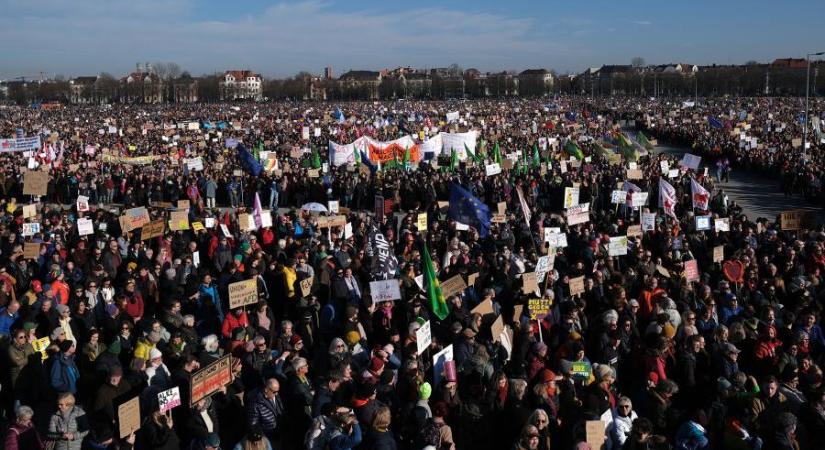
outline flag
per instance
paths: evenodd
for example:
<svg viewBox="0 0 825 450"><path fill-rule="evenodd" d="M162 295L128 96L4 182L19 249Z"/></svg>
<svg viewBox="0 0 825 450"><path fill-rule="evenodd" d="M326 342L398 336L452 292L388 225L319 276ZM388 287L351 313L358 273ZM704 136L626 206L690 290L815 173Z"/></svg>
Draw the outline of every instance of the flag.
<svg viewBox="0 0 825 450"><path fill-rule="evenodd" d="M441 320L444 320L449 314L449 309L441 289L440 283L436 275L431 256L426 243L424 245L424 281L433 314Z"/></svg>
<svg viewBox="0 0 825 450"><path fill-rule="evenodd" d="M676 204L676 193L675 188L662 178L659 178L659 206L663 208L665 213L670 216L676 218L674 209Z"/></svg>
<svg viewBox="0 0 825 450"><path fill-rule="evenodd" d="M569 156L572 156L579 160L583 160L584 158L583 152L581 150L575 142L569 139L565 144L564 148L565 152L567 152Z"/></svg>
<svg viewBox="0 0 825 450"><path fill-rule="evenodd" d="M394 253L392 244L388 242L384 234L380 229L377 223L374 220L371 225L368 244L365 250L366 254L371 260L371 275L374 280L386 280L395 278L397 267L397 259Z"/></svg>
<svg viewBox="0 0 825 450"><path fill-rule="evenodd" d="M262 208L259 194L256 190L253 207L253 217L256 229L260 229L262 226Z"/></svg>
<svg viewBox="0 0 825 450"><path fill-rule="evenodd" d="M335 110L334 114L335 118L338 123L343 123L346 121L345 117L343 113L339 107L336 107Z"/></svg>
<svg viewBox="0 0 825 450"><path fill-rule="evenodd" d="M691 178L692 203L693 207L702 210L708 210L708 205L710 197L710 193L701 185L695 179Z"/></svg>
<svg viewBox="0 0 825 450"><path fill-rule="evenodd" d="M497 141L494 146L493 152L493 156L494 162L499 164L500 166L502 162L502 158L499 145Z"/></svg>
<svg viewBox="0 0 825 450"><path fill-rule="evenodd" d="M238 143L236 148L237 152L237 156L240 161L242 168L254 176L259 176L263 169L260 163L247 151L245 147L242 143Z"/></svg>
<svg viewBox="0 0 825 450"><path fill-rule="evenodd" d="M465 151L468 156L469 157L475 162L479 162L479 160L478 156L471 151L465 141L464 145Z"/></svg>
<svg viewBox="0 0 825 450"><path fill-rule="evenodd" d="M637 134L637 138L638 142L648 150L653 150L654 146L652 144L642 132L638 132Z"/></svg>
<svg viewBox="0 0 825 450"><path fill-rule="evenodd" d="M458 165L458 155L454 148L451 148L451 155L450 166L449 164L450 171L454 171L455 169Z"/></svg>
<svg viewBox="0 0 825 450"><path fill-rule="evenodd" d="M410 149L408 145L405 149L403 160L403 163L406 164L410 162L411 155L410 154Z"/></svg>
<svg viewBox="0 0 825 450"><path fill-rule="evenodd" d="M520 205L524 215L525 221L528 227L530 227L531 212L526 201L524 197L523 192L520 186L517 186L516 188L519 198Z"/></svg>
<svg viewBox="0 0 825 450"><path fill-rule="evenodd" d="M271 158L269 158L264 162L263 166L265 171L267 172L271 172L277 169L278 169L278 163L277 159Z"/></svg>
<svg viewBox="0 0 825 450"><path fill-rule="evenodd" d="M448 217L451 219L461 223L473 226L478 230L481 238L486 238L489 232L491 215L489 207L483 202L474 196L467 190L455 183L451 183Z"/></svg>
<svg viewBox="0 0 825 450"><path fill-rule="evenodd" d="M533 148L532 161L533 167L539 167L541 162L538 147L536 143L534 143Z"/></svg>
<svg viewBox="0 0 825 450"><path fill-rule="evenodd" d="M716 118L708 115L707 120L709 125L714 128L719 129L720 129L724 128L724 125Z"/></svg>
<svg viewBox="0 0 825 450"><path fill-rule="evenodd" d="M370 172L374 174L377 170L377 168L363 151L358 150L357 152L360 154L360 162L367 166L370 170Z"/></svg>
<svg viewBox="0 0 825 450"><path fill-rule="evenodd" d="M313 169L317 169L321 168L321 162L319 154L317 148L313 146L312 149L312 160L311 162Z"/></svg>

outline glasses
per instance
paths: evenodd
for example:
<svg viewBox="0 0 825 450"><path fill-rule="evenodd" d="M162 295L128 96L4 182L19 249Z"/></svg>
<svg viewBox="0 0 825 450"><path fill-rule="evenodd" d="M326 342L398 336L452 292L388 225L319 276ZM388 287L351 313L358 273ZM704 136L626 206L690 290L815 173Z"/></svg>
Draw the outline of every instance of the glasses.
<svg viewBox="0 0 825 450"><path fill-rule="evenodd" d="M629 409L632 407L629 405L619 405L618 407L622 409Z"/></svg>

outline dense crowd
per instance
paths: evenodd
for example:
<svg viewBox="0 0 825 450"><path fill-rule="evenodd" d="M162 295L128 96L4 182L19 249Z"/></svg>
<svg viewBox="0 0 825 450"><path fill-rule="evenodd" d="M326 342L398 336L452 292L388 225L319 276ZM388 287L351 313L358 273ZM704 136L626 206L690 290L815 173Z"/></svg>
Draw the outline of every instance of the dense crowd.
<svg viewBox="0 0 825 450"><path fill-rule="evenodd" d="M799 99L703 99L697 104L657 100L560 98L552 100L324 104L306 103L74 107L47 111L15 107L0 108L0 138L41 135L43 147L30 152L0 152L0 319L2 434L6 449L362 449L366 450L541 449L789 449L825 448L824 334L820 326L825 265L825 229L809 220L793 227L775 218L749 217L716 186L730 170L760 171L778 179L785 192L820 201L825 154L818 116L822 104L813 101L807 151L794 140L803 137ZM378 167L362 153L352 165L331 165L328 142L349 143L363 136L386 142L409 134L419 145L442 131L478 131L476 151L459 162L455 150ZM691 170L672 155L657 152L641 132L702 157L702 164ZM28 172L48 173L45 195L24 194ZM137 397L140 424L124 431L124 405ZM253 279L254 300L236 305L234 287ZM373 292L381 278L398 284L397 295ZM203 375L223 366L227 378L203 384ZM163 223L162 230L147 238L149 224ZM139 209L140 225L122 219ZM704 186L710 197L697 199L697 186ZM487 175L494 161L502 173Z"/></svg>

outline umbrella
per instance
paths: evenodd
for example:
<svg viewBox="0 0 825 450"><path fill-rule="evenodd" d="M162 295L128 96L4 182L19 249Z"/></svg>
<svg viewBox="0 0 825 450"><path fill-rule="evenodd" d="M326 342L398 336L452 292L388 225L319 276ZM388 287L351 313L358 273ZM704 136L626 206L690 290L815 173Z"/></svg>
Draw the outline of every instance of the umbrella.
<svg viewBox="0 0 825 450"><path fill-rule="evenodd" d="M306 210L312 212L328 212L327 208L323 205L319 203L315 202L305 203L301 208L302 210Z"/></svg>

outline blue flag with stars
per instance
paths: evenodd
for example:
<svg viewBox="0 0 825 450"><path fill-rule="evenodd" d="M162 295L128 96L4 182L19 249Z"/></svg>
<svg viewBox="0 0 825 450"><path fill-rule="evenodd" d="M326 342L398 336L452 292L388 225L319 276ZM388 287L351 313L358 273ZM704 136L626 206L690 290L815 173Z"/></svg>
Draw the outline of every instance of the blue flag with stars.
<svg viewBox="0 0 825 450"><path fill-rule="evenodd" d="M467 190L455 183L451 183L448 215L449 218L458 222L475 227L479 231L480 237L485 238L489 232L491 216L489 207L479 199L474 196Z"/></svg>

